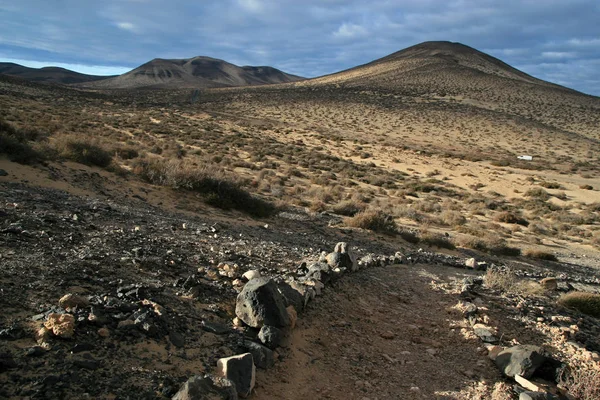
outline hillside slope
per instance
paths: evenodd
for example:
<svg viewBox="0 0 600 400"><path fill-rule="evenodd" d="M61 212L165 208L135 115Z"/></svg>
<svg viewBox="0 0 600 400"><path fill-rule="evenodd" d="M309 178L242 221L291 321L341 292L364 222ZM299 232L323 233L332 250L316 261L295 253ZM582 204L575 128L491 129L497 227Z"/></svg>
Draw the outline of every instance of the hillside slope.
<svg viewBox="0 0 600 400"><path fill-rule="evenodd" d="M112 89L154 88L167 89L190 88L209 88L239 86L259 85L292 82L298 81L304 78L284 73L274 68L266 66L256 67L248 66L240 67L222 60L206 57L196 57L188 59L155 59L129 72L117 77L87 85L95 88Z"/></svg>
<svg viewBox="0 0 600 400"><path fill-rule="evenodd" d="M0 74L17 77L31 81L64 84L72 84L89 82L102 80L110 78L112 76L97 76L84 74L58 67L54 67L32 68L13 63L0 63Z"/></svg>

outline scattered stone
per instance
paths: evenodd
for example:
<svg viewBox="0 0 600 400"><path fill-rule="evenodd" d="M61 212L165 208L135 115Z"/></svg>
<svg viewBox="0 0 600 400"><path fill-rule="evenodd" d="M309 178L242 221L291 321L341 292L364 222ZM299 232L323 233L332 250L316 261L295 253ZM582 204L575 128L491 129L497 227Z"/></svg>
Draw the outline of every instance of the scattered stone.
<svg viewBox="0 0 600 400"><path fill-rule="evenodd" d="M231 328L229 326L215 322L212 322L204 320L201 326L203 330L212 333L219 335L226 334L231 332Z"/></svg>
<svg viewBox="0 0 600 400"><path fill-rule="evenodd" d="M524 391L526 392L521 392L519 395L519 400L557 400L560 398L559 397L549 393L542 392Z"/></svg>
<svg viewBox="0 0 600 400"><path fill-rule="evenodd" d="M326 257L327 264L333 268L339 268L344 269L350 271L354 271L358 269L358 265L354 263L350 254L350 246L345 242L340 242L336 244L333 252L328 254Z"/></svg>
<svg viewBox="0 0 600 400"><path fill-rule="evenodd" d="M473 329L474 333L485 343L498 344L499 340L495 335L495 333L493 329L485 325L481 324L474 324Z"/></svg>
<svg viewBox="0 0 600 400"><path fill-rule="evenodd" d="M284 333L279 329L275 327L268 325L264 325L259 332L258 337L263 344L270 349L274 349L280 346L282 341L284 338Z"/></svg>
<svg viewBox="0 0 600 400"><path fill-rule="evenodd" d="M110 331L106 328L99 328L97 332L100 337L104 338L108 338L110 335Z"/></svg>
<svg viewBox="0 0 600 400"><path fill-rule="evenodd" d="M0 170L0 177L7 176L8 176L8 174L5 170L1 169Z"/></svg>
<svg viewBox="0 0 600 400"><path fill-rule="evenodd" d="M224 386L218 387L209 376L193 376L185 382L177 393L172 398L172 400L211 400L215 399L215 396L225 400L237 400L237 393L230 384L228 388L223 389Z"/></svg>
<svg viewBox="0 0 600 400"><path fill-rule="evenodd" d="M46 353L46 349L40 346L33 346L33 347L26 349L25 354L30 357L38 357L43 355Z"/></svg>
<svg viewBox="0 0 600 400"><path fill-rule="evenodd" d="M271 368L274 364L274 352L270 349L258 343L250 341L244 341L244 347L248 352L252 354L254 362L257 367L262 369L266 369Z"/></svg>
<svg viewBox="0 0 600 400"><path fill-rule="evenodd" d="M535 372L546 360L542 350L540 347L532 345L518 345L501 351L496 357L495 362L497 366L503 374L511 378L518 374L527 379L531 377Z"/></svg>
<svg viewBox="0 0 600 400"><path fill-rule="evenodd" d="M476 259L474 258L470 258L465 261L465 266L469 268L475 269L477 265Z"/></svg>
<svg viewBox="0 0 600 400"><path fill-rule="evenodd" d="M89 303L88 299L82 296L70 293L65 295L59 300L58 305L62 308L66 310L75 308L79 308L88 307Z"/></svg>
<svg viewBox="0 0 600 400"><path fill-rule="evenodd" d="M244 281L249 281L253 279L260 278L261 276L260 272L257 270L249 270L242 275L242 278L246 280Z"/></svg>
<svg viewBox="0 0 600 400"><path fill-rule="evenodd" d="M220 263L217 267L221 276L225 276L229 278L235 278L238 276L239 272L239 266L236 264L234 264Z"/></svg>
<svg viewBox="0 0 600 400"><path fill-rule="evenodd" d="M543 279L539 282L542 287L546 290L553 291L558 289L558 282L556 278L550 277L548 277Z"/></svg>
<svg viewBox="0 0 600 400"><path fill-rule="evenodd" d="M169 334L169 339L172 344L176 347L179 348L183 348L185 345L185 337L181 334L175 331L170 331Z"/></svg>
<svg viewBox="0 0 600 400"><path fill-rule="evenodd" d="M75 320L73 315L69 314L52 313L48 315L48 318L44 325L47 329L51 331L55 335L62 338L69 338L73 336L74 332L75 324Z"/></svg>
<svg viewBox="0 0 600 400"><path fill-rule="evenodd" d="M256 368L253 361L253 357L251 353L243 354L231 357L218 359L217 368L218 374L230 380L234 383L237 392L240 397L245 398L250 395L255 385Z"/></svg>
<svg viewBox="0 0 600 400"><path fill-rule="evenodd" d="M266 278L257 278L248 282L237 297L235 312L238 318L248 325L255 328L260 328L264 325L268 325L276 327L284 327L289 326L290 322L288 314L285 305L285 301L273 280Z"/></svg>
<svg viewBox="0 0 600 400"><path fill-rule="evenodd" d="M390 340L394 339L396 336L393 332L389 331L388 331L381 333L380 336L381 337L385 339Z"/></svg>

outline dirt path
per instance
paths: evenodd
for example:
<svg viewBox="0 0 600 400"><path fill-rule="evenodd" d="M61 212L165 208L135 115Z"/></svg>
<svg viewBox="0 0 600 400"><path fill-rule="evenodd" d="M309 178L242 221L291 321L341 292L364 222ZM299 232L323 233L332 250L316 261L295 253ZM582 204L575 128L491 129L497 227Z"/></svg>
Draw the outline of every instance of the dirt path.
<svg viewBox="0 0 600 400"><path fill-rule="evenodd" d="M494 383L501 378L492 363L482 352L480 341L461 333L462 317L451 308L460 300L458 295L448 294L435 288L463 278L464 271L432 266L392 266L365 271L343 278L334 289L329 289L306 310L293 334L291 347L280 350L285 359L272 370L258 373L255 399L443 399L489 399Z"/></svg>

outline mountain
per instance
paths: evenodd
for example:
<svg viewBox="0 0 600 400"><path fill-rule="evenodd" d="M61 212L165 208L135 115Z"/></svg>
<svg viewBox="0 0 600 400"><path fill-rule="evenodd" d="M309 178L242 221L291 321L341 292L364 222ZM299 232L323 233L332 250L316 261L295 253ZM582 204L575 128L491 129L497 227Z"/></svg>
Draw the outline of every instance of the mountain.
<svg viewBox="0 0 600 400"><path fill-rule="evenodd" d="M102 76L88 75L58 67L54 67L32 68L13 63L0 63L0 74L12 76L32 81L63 84L71 84L97 81L110 78L112 76Z"/></svg>
<svg viewBox="0 0 600 400"><path fill-rule="evenodd" d="M540 87L577 92L533 77L511 66L496 58L463 44L445 41L431 41L421 43L357 67L308 81L307 84L314 85L333 83L348 86L356 86L404 91L411 90L417 93L438 93L462 95L466 92L481 92L499 85L504 89L506 84L513 84L512 90L534 85Z"/></svg>
<svg viewBox="0 0 600 400"><path fill-rule="evenodd" d="M293 82L305 79L298 76L287 74L277 69L266 66L255 67L249 66L240 67L222 60L202 56L188 59L155 59L131 71L119 76L105 80L86 84L87 87L107 89L156 88L209 88L258 85Z"/></svg>

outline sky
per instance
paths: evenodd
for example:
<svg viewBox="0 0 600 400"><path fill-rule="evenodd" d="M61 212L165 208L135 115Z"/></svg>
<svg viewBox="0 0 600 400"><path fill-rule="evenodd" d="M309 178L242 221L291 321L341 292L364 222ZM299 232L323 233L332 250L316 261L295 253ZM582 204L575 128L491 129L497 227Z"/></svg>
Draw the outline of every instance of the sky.
<svg viewBox="0 0 600 400"><path fill-rule="evenodd" d="M90 74L107 75L124 73L154 58L189 58L201 55L223 59L238 65L269 65L290 73L307 77L320 76L363 64L424 41L445 40L462 43L492 55L531 75L600 97L600 0L299 0L31 0L0 0L0 62L13 62L32 67L55 65Z"/></svg>

